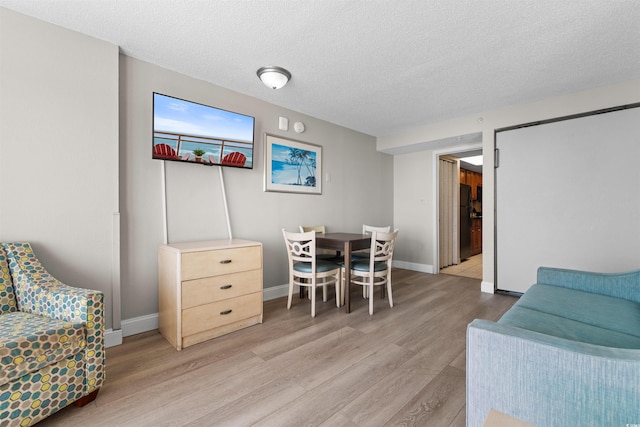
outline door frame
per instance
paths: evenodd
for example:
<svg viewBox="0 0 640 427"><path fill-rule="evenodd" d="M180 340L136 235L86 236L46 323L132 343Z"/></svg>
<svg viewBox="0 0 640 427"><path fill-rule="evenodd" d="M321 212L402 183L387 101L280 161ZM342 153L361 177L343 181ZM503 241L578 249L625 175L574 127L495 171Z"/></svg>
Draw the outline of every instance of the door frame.
<svg viewBox="0 0 640 427"><path fill-rule="evenodd" d="M439 274L439 260L440 256L439 249L440 238L439 233L439 224L440 220L439 213L440 194L439 187L439 157L450 154L455 154L468 151L481 150L483 149L483 144L481 140L480 142L469 144L456 146L433 150L432 153L432 164L434 188L433 189L433 216L435 220L433 224L433 236L434 236L432 249L433 257L432 262L433 270L433 274Z"/></svg>

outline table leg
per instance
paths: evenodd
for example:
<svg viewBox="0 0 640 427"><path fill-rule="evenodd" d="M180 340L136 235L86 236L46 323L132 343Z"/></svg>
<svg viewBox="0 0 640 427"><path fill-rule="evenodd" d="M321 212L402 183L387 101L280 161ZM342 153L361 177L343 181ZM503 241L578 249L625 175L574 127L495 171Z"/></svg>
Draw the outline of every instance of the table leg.
<svg viewBox="0 0 640 427"><path fill-rule="evenodd" d="M351 242L345 242L344 247L344 264L345 272L344 279L346 283L344 284L345 294L345 312L350 314L350 285L351 255Z"/></svg>

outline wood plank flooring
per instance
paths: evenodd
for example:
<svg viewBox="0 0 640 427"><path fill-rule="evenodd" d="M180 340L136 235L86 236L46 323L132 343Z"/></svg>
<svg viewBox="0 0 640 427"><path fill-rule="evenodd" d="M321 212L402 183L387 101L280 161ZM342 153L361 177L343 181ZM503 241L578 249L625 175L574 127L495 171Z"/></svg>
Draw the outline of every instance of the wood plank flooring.
<svg viewBox="0 0 640 427"><path fill-rule="evenodd" d="M286 310L286 298L264 302L264 323L177 352L155 331L125 338L123 345L107 349L107 382L94 402L82 408L69 407L41 422L38 426L313 426L465 426L465 337L467 324L475 318L498 319L515 301L515 297L480 293L480 280L443 274L435 275L397 269L392 272L394 308L376 294L373 316L369 316L367 302L361 296L360 288L352 289L352 313L346 314L331 301L324 303L318 297L316 318L310 318L310 301L296 296L291 310Z"/></svg>

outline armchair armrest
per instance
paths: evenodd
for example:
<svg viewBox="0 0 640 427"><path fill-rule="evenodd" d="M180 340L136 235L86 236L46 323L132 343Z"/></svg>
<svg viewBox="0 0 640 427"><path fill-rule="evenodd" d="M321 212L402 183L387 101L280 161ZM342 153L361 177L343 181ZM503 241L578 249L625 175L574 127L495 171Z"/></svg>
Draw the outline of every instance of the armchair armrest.
<svg viewBox="0 0 640 427"><path fill-rule="evenodd" d="M14 285L18 308L21 311L61 320L71 323L81 323L85 325L87 333L86 339L85 356L87 375L87 393L90 393L101 386L104 380L105 351L104 342L104 294L99 291L68 286L50 275L36 257L28 242L4 244Z"/></svg>
<svg viewBox="0 0 640 427"><path fill-rule="evenodd" d="M481 426L491 408L539 426L589 425L625 425L638 423L638 409L640 405L640 350L610 348L571 341L484 320L474 320L467 328L467 427Z"/></svg>
<svg viewBox="0 0 640 427"><path fill-rule="evenodd" d="M600 273L545 267L539 267L537 274L537 283L569 288L593 293L615 297L633 301L640 302L640 270L622 273Z"/></svg>

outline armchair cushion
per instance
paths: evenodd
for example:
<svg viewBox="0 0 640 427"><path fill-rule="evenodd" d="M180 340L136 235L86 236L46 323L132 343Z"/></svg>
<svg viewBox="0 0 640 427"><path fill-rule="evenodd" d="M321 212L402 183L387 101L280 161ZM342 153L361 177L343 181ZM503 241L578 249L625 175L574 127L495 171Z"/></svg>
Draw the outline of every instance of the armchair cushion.
<svg viewBox="0 0 640 427"><path fill-rule="evenodd" d="M10 381L43 368L82 351L86 347L84 326L80 323L72 323L21 312L14 312L0 316L0 361L2 365L0 372L0 386Z"/></svg>

